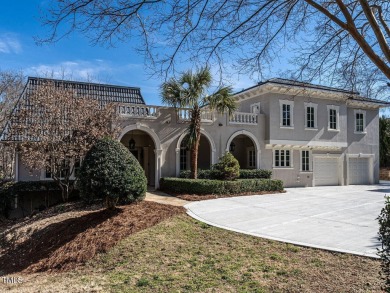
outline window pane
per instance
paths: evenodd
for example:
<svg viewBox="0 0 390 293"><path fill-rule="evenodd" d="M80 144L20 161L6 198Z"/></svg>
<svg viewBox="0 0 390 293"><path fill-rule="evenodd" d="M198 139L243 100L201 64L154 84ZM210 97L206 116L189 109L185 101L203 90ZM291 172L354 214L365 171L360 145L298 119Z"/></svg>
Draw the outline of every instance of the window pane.
<svg viewBox="0 0 390 293"><path fill-rule="evenodd" d="M180 151L180 170L186 170L187 168L187 150L185 148L181 148Z"/></svg>
<svg viewBox="0 0 390 293"><path fill-rule="evenodd" d="M282 106L282 121L283 119L282 124L284 126L289 126L291 125L290 120L290 105L284 104Z"/></svg>
<svg viewBox="0 0 390 293"><path fill-rule="evenodd" d="M279 167L279 150L275 150L275 166Z"/></svg>
<svg viewBox="0 0 390 293"><path fill-rule="evenodd" d="M337 129L337 120L336 122L337 113L335 109L330 109L329 114L330 128L333 129Z"/></svg>
<svg viewBox="0 0 390 293"><path fill-rule="evenodd" d="M288 167L290 166L290 152L291 151L287 150L285 152L285 166Z"/></svg>
<svg viewBox="0 0 390 293"><path fill-rule="evenodd" d="M310 170L309 165L309 151L302 151L302 171L308 171Z"/></svg>
<svg viewBox="0 0 390 293"><path fill-rule="evenodd" d="M310 128L314 128L314 107L307 107L306 110L306 121L307 119L306 127Z"/></svg>
<svg viewBox="0 0 390 293"><path fill-rule="evenodd" d="M357 132L363 132L364 130L364 117L363 113L356 113L356 126L355 128Z"/></svg>

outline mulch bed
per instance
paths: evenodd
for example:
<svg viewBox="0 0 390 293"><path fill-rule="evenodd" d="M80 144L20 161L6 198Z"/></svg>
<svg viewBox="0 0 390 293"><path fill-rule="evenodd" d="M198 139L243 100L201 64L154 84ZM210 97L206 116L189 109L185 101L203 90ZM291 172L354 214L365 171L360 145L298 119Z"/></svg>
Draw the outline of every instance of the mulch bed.
<svg viewBox="0 0 390 293"><path fill-rule="evenodd" d="M152 226L168 218L185 212L185 208L160 204L153 202L142 201L131 205L119 207L115 210L102 209L89 212L78 217L72 217L56 223L51 224L36 232L23 242L15 245L6 245L0 256L0 274L8 274L19 272L29 273L36 272L55 272L71 270L78 266L82 265L97 254L105 252L127 236Z"/></svg>
<svg viewBox="0 0 390 293"><path fill-rule="evenodd" d="M257 195L276 194L280 193L284 193L287 191L263 191L265 192L247 193L236 194L226 195L217 195L213 194L205 195L201 195L191 194L193 195L187 194L175 194L169 193L176 197L184 200L191 201L198 201L214 199L221 198L233 197L242 196Z"/></svg>

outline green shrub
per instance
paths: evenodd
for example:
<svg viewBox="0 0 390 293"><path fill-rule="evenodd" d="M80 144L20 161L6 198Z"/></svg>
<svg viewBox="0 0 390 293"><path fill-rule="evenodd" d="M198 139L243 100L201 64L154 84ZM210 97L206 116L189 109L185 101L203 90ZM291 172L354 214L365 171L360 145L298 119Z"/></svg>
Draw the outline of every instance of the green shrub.
<svg viewBox="0 0 390 293"><path fill-rule="evenodd" d="M224 180L234 180L240 177L240 168L238 160L229 152L226 152L219 160L219 162L212 167L214 168L212 168L219 178L219 179Z"/></svg>
<svg viewBox="0 0 390 293"><path fill-rule="evenodd" d="M7 216L8 211L11 209L12 201L15 195L14 190L14 188L15 182L5 182L1 184L0 189L0 215L5 216Z"/></svg>
<svg viewBox="0 0 390 293"><path fill-rule="evenodd" d="M8 211L12 209L12 204L16 196L18 195L20 201L21 196L24 196L29 193L34 193L34 195L41 193L48 193L53 194L53 192L61 192L60 188L55 181L20 181L18 182L10 181L8 182L3 182L0 187L0 212L3 216L7 216ZM72 181L71 184L75 184Z"/></svg>
<svg viewBox="0 0 390 293"><path fill-rule="evenodd" d="M144 171L137 160L120 142L107 138L97 141L86 155L83 161L80 169L78 185L80 192L80 196L87 200L91 200L97 198L102 198L106 200L106 204L108 208L114 208L118 200L123 200L127 202L144 199L147 186L147 180L144 174Z"/></svg>
<svg viewBox="0 0 390 293"><path fill-rule="evenodd" d="M240 179L270 179L272 176L272 172L271 170L259 169L241 169L239 170L240 174ZM219 171L211 169L212 170L208 169L204 170L200 169L198 171L198 179L218 179L219 173ZM182 170L181 172L180 170L179 178L190 178L190 174L192 172L189 170Z"/></svg>
<svg viewBox="0 0 390 293"><path fill-rule="evenodd" d="M240 179L270 179L272 175L272 171L271 170L257 169L240 169Z"/></svg>
<svg viewBox="0 0 390 293"><path fill-rule="evenodd" d="M198 169L198 179L217 179L221 176L220 175L219 171L211 169L207 169L203 170L202 169ZM181 178L190 178L191 171L189 170L181 170L179 176Z"/></svg>
<svg viewBox="0 0 390 293"><path fill-rule="evenodd" d="M266 191L283 191L283 183L281 180L261 179L240 179L233 181L203 179L199 179L171 178L161 178L160 183L160 189L167 192L171 192L177 194L195 194L199 195L212 194L235 194Z"/></svg>
<svg viewBox="0 0 390 293"><path fill-rule="evenodd" d="M380 215L378 217L379 227L378 238L381 243L381 249L379 249L378 254L380 256L381 260L382 275L385 280L385 288L384 288L386 292L390 292L390 197L386 196L385 207L381 211Z"/></svg>

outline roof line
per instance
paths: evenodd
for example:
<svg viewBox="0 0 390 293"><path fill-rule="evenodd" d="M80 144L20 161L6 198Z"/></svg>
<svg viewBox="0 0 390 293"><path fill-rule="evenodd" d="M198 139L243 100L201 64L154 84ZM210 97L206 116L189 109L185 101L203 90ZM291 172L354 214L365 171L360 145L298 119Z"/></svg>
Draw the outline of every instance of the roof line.
<svg viewBox="0 0 390 293"><path fill-rule="evenodd" d="M136 87L126 86L117 85L101 83L86 82L78 81L67 80L59 79L48 78L40 77L29 76L28 79L29 80L45 80L57 82L72 83L77 84L92 85L99 86L103 86L117 88L136 89L140 89L140 87Z"/></svg>
<svg viewBox="0 0 390 293"><path fill-rule="evenodd" d="M7 121L1 131L0 136L0 140L2 140L3 135L10 122L11 118L13 115L19 103L26 91L28 86L28 81L27 81L17 100L13 106L12 111L9 113Z"/></svg>
<svg viewBox="0 0 390 293"><path fill-rule="evenodd" d="M323 90L336 92L350 94L355 95L359 95L360 93L358 92L350 91L337 88L333 88L331 87L313 84L297 81L286 79L280 79L282 78L277 79L273 78L274 79L269 79L265 81L259 82L255 85L234 93L234 95L240 94L247 91L257 87L259 87L265 84L270 83L278 84L283 85L300 87L305 88L309 88ZM282 82L285 81L287 82Z"/></svg>

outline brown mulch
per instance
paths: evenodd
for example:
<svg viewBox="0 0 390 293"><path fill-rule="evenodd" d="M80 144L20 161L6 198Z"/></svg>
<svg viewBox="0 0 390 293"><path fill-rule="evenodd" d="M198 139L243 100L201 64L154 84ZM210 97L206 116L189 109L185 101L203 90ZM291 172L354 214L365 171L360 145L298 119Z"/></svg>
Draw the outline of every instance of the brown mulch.
<svg viewBox="0 0 390 293"><path fill-rule="evenodd" d="M85 212L81 216L64 219L58 222L54 222L39 229L22 242L9 243L4 245L5 249L0 253L0 275L18 272L30 273L35 272L55 272L71 270L78 266L82 265L97 254L107 251L125 237L154 225L177 214L185 213L185 208L160 204L153 202L142 201L128 206L122 206L112 211L104 209Z"/></svg>
<svg viewBox="0 0 390 293"><path fill-rule="evenodd" d="M214 199L220 198L235 197L242 196L257 195L276 194L281 193L285 193L286 191L282 190L284 191L267 191L252 193L230 194L232 195L218 195L212 194L206 195L186 194L171 194L174 196L181 199L189 201L200 201Z"/></svg>

